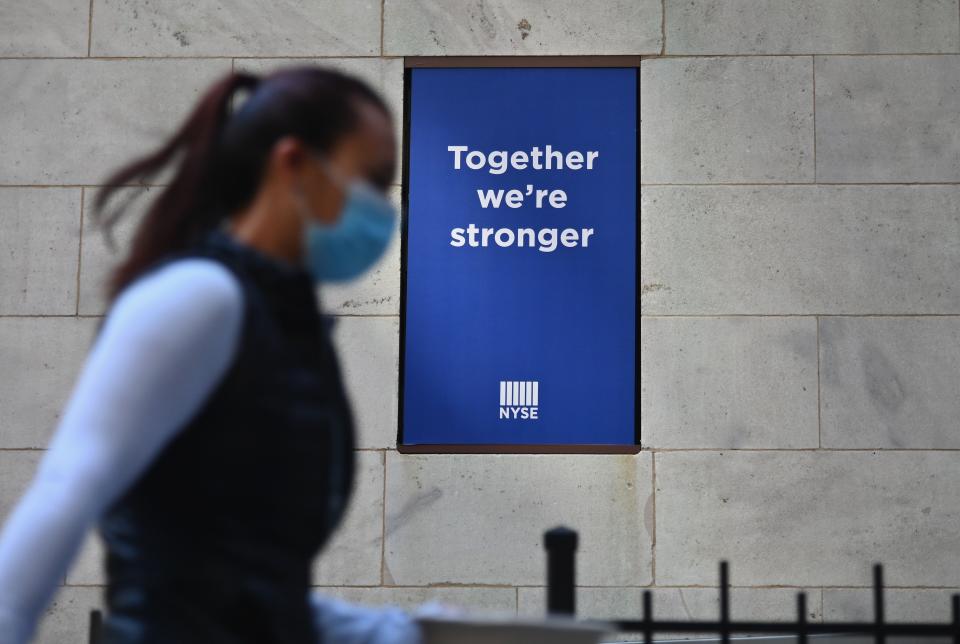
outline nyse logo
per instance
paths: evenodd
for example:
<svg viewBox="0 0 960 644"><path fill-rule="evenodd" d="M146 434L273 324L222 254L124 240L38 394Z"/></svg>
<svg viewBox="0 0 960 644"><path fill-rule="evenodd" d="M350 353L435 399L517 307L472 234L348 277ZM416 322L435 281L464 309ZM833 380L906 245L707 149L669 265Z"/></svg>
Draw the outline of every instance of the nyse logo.
<svg viewBox="0 0 960 644"><path fill-rule="evenodd" d="M500 396L499 419L538 419L539 381L500 381Z"/></svg>

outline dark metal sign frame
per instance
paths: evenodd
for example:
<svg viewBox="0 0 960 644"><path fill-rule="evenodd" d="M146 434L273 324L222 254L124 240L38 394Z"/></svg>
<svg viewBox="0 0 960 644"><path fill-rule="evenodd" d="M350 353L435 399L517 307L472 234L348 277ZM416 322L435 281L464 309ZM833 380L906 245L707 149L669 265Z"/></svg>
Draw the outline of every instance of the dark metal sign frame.
<svg viewBox="0 0 960 644"><path fill-rule="evenodd" d="M487 68L616 67L634 67L637 71L637 116L636 166L639 173L640 161L640 93L639 72L641 55L554 55L549 56L416 56L403 58L404 70L401 199L401 250L398 409L397 451L401 453L450 453L473 454L502 453L563 454L635 454L641 451L640 399L639 390L640 336L640 306L639 287L640 231L637 229L636 270L637 293L635 299L636 312L635 365L636 389L634 419L634 445L548 444L404 444L404 383L406 312L408 198L409 180L409 146L411 91L411 68L458 68L481 67ZM639 223L640 195L639 174L636 184L636 210Z"/></svg>

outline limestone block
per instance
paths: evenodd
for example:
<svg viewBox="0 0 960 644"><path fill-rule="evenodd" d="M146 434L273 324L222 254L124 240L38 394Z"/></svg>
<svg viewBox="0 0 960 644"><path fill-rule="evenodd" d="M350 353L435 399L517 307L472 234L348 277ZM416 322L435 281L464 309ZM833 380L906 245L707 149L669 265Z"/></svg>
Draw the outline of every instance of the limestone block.
<svg viewBox="0 0 960 644"><path fill-rule="evenodd" d="M395 446L397 436L399 357L399 320L395 317L342 316L338 318L335 327L335 341L338 348L341 366L354 414L358 435L358 446L366 448L383 448Z"/></svg>
<svg viewBox="0 0 960 644"><path fill-rule="evenodd" d="M818 447L817 358L816 321L806 317L736 317L714 318L663 317L642 319L641 328L641 443L652 448L787 448Z"/></svg>
<svg viewBox="0 0 960 644"><path fill-rule="evenodd" d="M0 448L42 448L46 446L55 429L93 339L97 320L70 318L16 318L0 318L0 442Z"/></svg>
<svg viewBox="0 0 960 644"><path fill-rule="evenodd" d="M77 266L79 246L80 204L80 190L73 188L0 188L0 315L71 315L76 312Z"/></svg>
<svg viewBox="0 0 960 644"><path fill-rule="evenodd" d="M803 0L665 0L667 53L671 55L736 54L850 54L958 52L958 23L960 16L956 0L929 2L925 0Z"/></svg>
<svg viewBox="0 0 960 644"><path fill-rule="evenodd" d="M356 456L355 484L347 514L337 531L314 562L313 583L319 585L375 585L380 583L381 573L383 522L383 453L378 451L357 451Z"/></svg>
<svg viewBox="0 0 960 644"><path fill-rule="evenodd" d="M640 175L642 183L780 183L813 181L814 175L813 73L811 57L772 57L752 56L748 57L655 58L641 61L641 144Z"/></svg>
<svg viewBox="0 0 960 644"><path fill-rule="evenodd" d="M384 7L384 53L391 56L430 55L520 55L524 54L585 55L617 54L636 55L661 53L661 3L657 0L598 0L589 4L570 0L557 0L547 3L536 0L515 0L508 2L493 0L456 0L441 2L433 0L386 0Z"/></svg>
<svg viewBox="0 0 960 644"><path fill-rule="evenodd" d="M107 60L75 59L0 60L0 95L4 98L0 115L0 184L97 184L103 182L115 168L151 151L168 137L187 115L201 92L230 68L230 60L169 60L143 59Z"/></svg>
<svg viewBox="0 0 960 644"><path fill-rule="evenodd" d="M960 543L960 503L955 492L960 481L960 453L927 451L677 451L656 454L656 583L667 585L715 585L718 560L729 560L732 585L869 586L873 562L880 561L886 565L886 583L890 586L949 586L960 570L953 554Z"/></svg>
<svg viewBox="0 0 960 644"><path fill-rule="evenodd" d="M905 56L835 56L817 57L815 61L816 89L816 173L818 181L853 182L955 182L960 180L960 140L956 135L960 122L960 70L956 56L946 55Z"/></svg>
<svg viewBox="0 0 960 644"><path fill-rule="evenodd" d="M833 448L907 448L960 449L960 433L957 423L960 401L957 396L956 384L960 368L960 319L954 317L829 317L820 319L821 385L821 413L823 446Z"/></svg>
<svg viewBox="0 0 960 644"><path fill-rule="evenodd" d="M641 310L644 315L683 314L900 314L960 312L960 291L955 282L960 269L960 251L954 240L960 235L960 215L956 206L960 193L956 186L872 185L858 186L645 186L641 195Z"/></svg>
<svg viewBox="0 0 960 644"><path fill-rule="evenodd" d="M87 52L89 9L89 0L32 0L23 2L5 2L0 13L0 56L10 57L71 56L85 56Z"/></svg>
<svg viewBox="0 0 960 644"><path fill-rule="evenodd" d="M578 580L585 585L644 585L651 581L652 512L650 455L403 455L387 452L385 584L390 585L465 584L543 585L546 566L541 534L560 523L579 530Z"/></svg>
<svg viewBox="0 0 960 644"><path fill-rule="evenodd" d="M381 9L378 0L352 0L348 2L329 0L285 0L265 3L254 0L244 0L225 3L214 0L204 0L188 3L159 3L148 0L95 0L93 9L92 54L96 56L281 56L372 55L380 53Z"/></svg>

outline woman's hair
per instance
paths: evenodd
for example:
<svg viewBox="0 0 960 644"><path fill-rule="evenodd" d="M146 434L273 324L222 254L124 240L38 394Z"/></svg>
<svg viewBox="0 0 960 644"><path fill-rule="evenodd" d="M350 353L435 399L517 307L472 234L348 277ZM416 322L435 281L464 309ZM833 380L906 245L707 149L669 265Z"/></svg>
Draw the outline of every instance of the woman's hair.
<svg viewBox="0 0 960 644"><path fill-rule="evenodd" d="M94 203L94 215L108 234L125 212L129 201L109 214L104 211L109 197L125 185L146 183L167 167L172 165L172 178L150 204L134 235L129 252L113 272L107 288L111 299L161 257L182 249L216 226L230 213L248 204L258 190L263 171L274 142L288 134L321 151L329 151L339 138L355 129L359 120L357 102L368 101L389 115L389 109L379 95L362 81L329 69L303 66L282 69L262 78L245 72L232 72L212 85L170 139L153 152L118 169L106 181ZM238 90L249 90L249 97L231 114L234 97Z"/></svg>

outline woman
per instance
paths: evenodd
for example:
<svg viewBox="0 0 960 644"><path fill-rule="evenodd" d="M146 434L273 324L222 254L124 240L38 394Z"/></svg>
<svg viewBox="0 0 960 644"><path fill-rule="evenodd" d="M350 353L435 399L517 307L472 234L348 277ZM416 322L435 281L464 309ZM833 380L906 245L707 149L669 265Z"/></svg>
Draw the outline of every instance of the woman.
<svg viewBox="0 0 960 644"><path fill-rule="evenodd" d="M344 632L413 638L412 623L398 611L366 611L309 594L311 562L343 515L353 479L353 425L330 335L330 323L318 311L314 283L350 279L370 268L384 251L395 225L395 212L385 195L395 171L395 141L388 108L376 93L356 79L326 69L302 67L282 70L264 78L234 72L211 87L173 137L157 151L117 171L97 197L97 212L111 225L118 215L104 216L104 205L117 187L147 180L172 165L173 175L139 224L129 253L112 275L110 309L33 483L8 520L0 540L0 644L27 642L89 528L96 524L106 546L107 606L102 643L302 644L336 640ZM233 114L231 108L240 89L250 94Z"/></svg>

